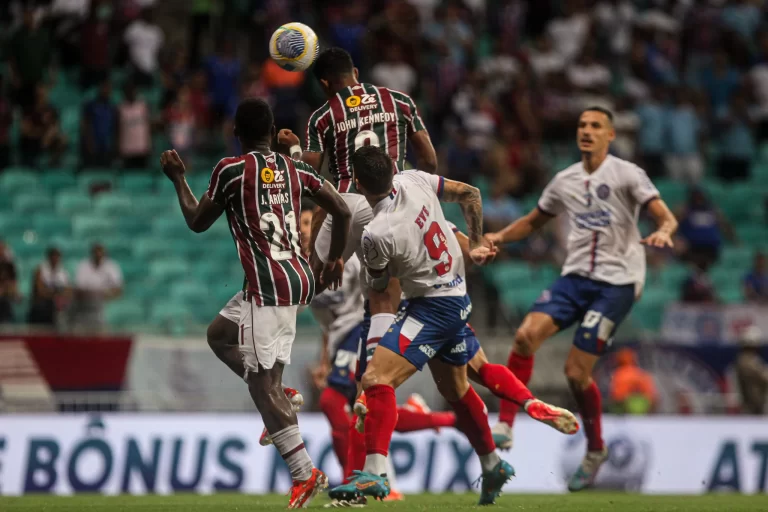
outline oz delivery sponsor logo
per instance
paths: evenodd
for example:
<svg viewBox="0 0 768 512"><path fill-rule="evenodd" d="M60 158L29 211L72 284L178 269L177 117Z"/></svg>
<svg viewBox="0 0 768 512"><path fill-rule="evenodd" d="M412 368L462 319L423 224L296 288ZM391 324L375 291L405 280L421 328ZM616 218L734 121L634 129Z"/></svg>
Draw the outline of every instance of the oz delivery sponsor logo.
<svg viewBox="0 0 768 512"><path fill-rule="evenodd" d="M247 448L246 439L235 437L213 440L206 437L187 438L175 435L167 436L161 433L140 439L129 435L122 439L109 437L108 426L99 416L87 420L82 437L66 443L53 437L31 437L28 441L23 487L23 493L50 493L60 490L62 484L66 484L75 492L104 492L111 481L117 481L120 492L126 493L135 491L137 482L145 492L155 492L160 488L176 491L193 491L199 489L204 472L216 474L209 482L215 490L240 490L244 481L244 468L239 461Z"/></svg>

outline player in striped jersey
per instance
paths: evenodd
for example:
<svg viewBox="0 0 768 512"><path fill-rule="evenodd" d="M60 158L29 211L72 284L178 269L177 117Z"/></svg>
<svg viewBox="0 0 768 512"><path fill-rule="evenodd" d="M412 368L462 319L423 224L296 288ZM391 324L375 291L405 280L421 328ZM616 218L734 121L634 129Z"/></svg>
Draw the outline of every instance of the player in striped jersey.
<svg viewBox="0 0 768 512"><path fill-rule="evenodd" d="M300 435L295 413L282 388L283 365L290 363L290 352L296 329L296 316L300 305L308 304L315 294L315 279L308 263L301 253L297 226L302 194L313 195L316 202L332 214L334 227L329 261L320 279L335 286L344 267L340 260L349 228L349 211L339 194L307 165L271 151L270 142L275 132L272 112L267 103L259 99L248 99L239 104L235 118L235 131L245 155L222 159L214 169L208 189L198 203L185 180L185 166L175 151L165 151L160 159L163 170L175 186L182 212L189 228L196 232L205 231L225 212L248 283L240 308L238 341L242 364L242 375L275 445L287 463L294 481L288 508L303 508L327 483L327 477L313 466Z"/></svg>

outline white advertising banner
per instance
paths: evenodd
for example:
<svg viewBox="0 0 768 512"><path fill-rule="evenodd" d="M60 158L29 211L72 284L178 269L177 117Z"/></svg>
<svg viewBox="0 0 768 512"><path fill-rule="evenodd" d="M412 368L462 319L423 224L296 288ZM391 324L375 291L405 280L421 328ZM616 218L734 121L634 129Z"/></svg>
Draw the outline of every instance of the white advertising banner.
<svg viewBox="0 0 768 512"><path fill-rule="evenodd" d="M262 425L257 415L161 415L109 414L105 415L16 415L0 417L0 494L51 493L98 492L107 494L238 491L249 493L285 492L290 486L290 475L275 449L257 444ZM760 418L715 418L686 417L638 418L606 417L603 429L611 454L596 480L599 488L657 493L696 494L715 490L765 493L768 482L768 421ZM425 432L394 436L391 452L399 489L405 493L462 491L472 488L472 483L480 474L479 464L466 440L456 430L444 429L441 433ZM516 424L514 450L501 454L515 466L518 476L505 487L505 492L564 493L566 477L574 471L585 451L584 436L567 437L526 418ZM300 416L300 426L311 457L337 483L341 475L332 451L327 423L321 415L307 414Z"/></svg>
<svg viewBox="0 0 768 512"><path fill-rule="evenodd" d="M661 335L666 341L684 344L732 344L738 342L740 336L746 328L754 325L759 327L764 334L768 335L768 307L756 305L694 305L677 303L666 306L665 310Z"/></svg>

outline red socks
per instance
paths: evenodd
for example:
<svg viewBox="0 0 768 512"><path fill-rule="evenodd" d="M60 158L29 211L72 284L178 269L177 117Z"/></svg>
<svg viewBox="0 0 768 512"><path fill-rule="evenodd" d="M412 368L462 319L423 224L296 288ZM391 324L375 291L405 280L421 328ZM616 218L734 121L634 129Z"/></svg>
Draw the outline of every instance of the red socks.
<svg viewBox="0 0 768 512"><path fill-rule="evenodd" d="M368 410L365 420L365 434L366 454L379 454L387 457L391 438L397 423L397 406L394 388L386 385L374 385L365 390Z"/></svg>
<svg viewBox="0 0 768 512"><path fill-rule="evenodd" d="M517 378L523 386L527 386L532 374L534 362L534 356L527 357L519 355L512 351L508 360L507 367ZM515 417L519 409L520 405L510 401L501 399L499 421L512 425ZM488 387L495 393L495 389Z"/></svg>
<svg viewBox="0 0 768 512"><path fill-rule="evenodd" d="M529 389L506 367L502 365L488 363L481 367L479 373L484 385L493 393L500 398L513 401L518 405L522 405L526 401L534 398Z"/></svg>
<svg viewBox="0 0 768 512"><path fill-rule="evenodd" d="M319 404L322 411L331 425L332 444L336 455L342 468L346 467L348 453L349 435L349 427L351 416L347 411L348 400L346 396L337 390L331 387L326 387L320 395Z"/></svg>
<svg viewBox="0 0 768 512"><path fill-rule="evenodd" d="M439 412L430 413L416 412L405 407L401 407L397 409L398 417L395 430L401 433L438 428L445 427L453 427L456 423L456 417L453 413Z"/></svg>
<svg viewBox="0 0 768 512"><path fill-rule="evenodd" d="M578 405L581 416L585 434L588 441L588 451L601 451L604 447L604 443L602 437L601 422L602 404L600 391L593 380L586 389L582 390L577 386L571 384L571 391Z"/></svg>
<svg viewBox="0 0 768 512"><path fill-rule="evenodd" d="M357 431L355 427L355 419L353 418L350 423L348 433L348 451L346 464L344 467L344 473L345 477L351 476L354 470L362 471L364 467L366 455L366 440L364 435Z"/></svg>
<svg viewBox="0 0 768 512"><path fill-rule="evenodd" d="M450 403L456 413L456 428L465 434L476 453L480 456L487 455L495 450L495 446L490 428L488 424L487 411L485 405L479 396L471 386L468 391L459 401Z"/></svg>

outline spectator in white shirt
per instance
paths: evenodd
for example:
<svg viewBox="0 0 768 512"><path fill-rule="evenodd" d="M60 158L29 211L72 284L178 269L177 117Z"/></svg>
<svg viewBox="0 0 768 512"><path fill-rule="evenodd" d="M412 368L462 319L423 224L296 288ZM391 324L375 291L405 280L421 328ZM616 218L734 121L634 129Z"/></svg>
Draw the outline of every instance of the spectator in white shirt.
<svg viewBox="0 0 768 512"><path fill-rule="evenodd" d="M75 279L76 299L76 305L73 315L73 326L92 330L101 328L104 323L103 311L105 303L121 295L123 286L123 277L119 266L113 261L107 258L104 247L96 243L92 248L91 257L82 261L78 266Z"/></svg>
<svg viewBox="0 0 768 512"><path fill-rule="evenodd" d="M34 272L32 296L28 318L28 323L34 325L41 325L53 327L58 323L58 313L68 306L71 293L69 274L61 263L61 252L55 248L49 248L45 259Z"/></svg>
<svg viewBox="0 0 768 512"><path fill-rule="evenodd" d="M535 46L528 52L528 59L537 77L545 79L551 74L563 71L565 67L565 59L560 53L556 51L552 38L546 33L541 33L535 42Z"/></svg>
<svg viewBox="0 0 768 512"><path fill-rule="evenodd" d="M569 0L563 3L564 12L564 16L553 19L547 27L547 32L554 42L556 49L567 62L569 62L581 53L583 47L590 30L590 17L583 9L582 1L576 0Z"/></svg>
<svg viewBox="0 0 768 512"><path fill-rule="evenodd" d="M153 22L153 9L147 8L142 11L141 16L128 26L124 35L124 40L128 48L130 60L135 73L134 80L139 86L151 86L153 82L153 75L158 69L158 55L164 41L164 34L161 28Z"/></svg>
<svg viewBox="0 0 768 512"><path fill-rule="evenodd" d="M406 62L404 58L402 46L396 43L392 43L384 49L384 60L375 65L372 70L372 75L373 82L380 85L409 95L413 94L417 81L417 74L413 67Z"/></svg>

